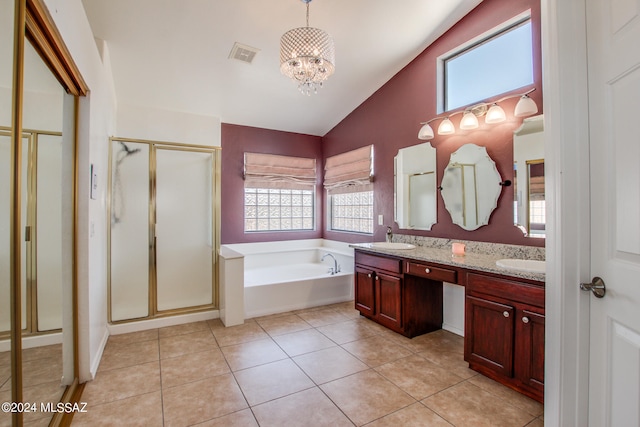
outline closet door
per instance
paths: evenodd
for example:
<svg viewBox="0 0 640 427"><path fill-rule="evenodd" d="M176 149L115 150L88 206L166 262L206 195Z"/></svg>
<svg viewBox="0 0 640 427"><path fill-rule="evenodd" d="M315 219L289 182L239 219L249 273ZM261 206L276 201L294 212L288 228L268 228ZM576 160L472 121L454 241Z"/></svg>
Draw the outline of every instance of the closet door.
<svg viewBox="0 0 640 427"><path fill-rule="evenodd" d="M114 141L112 143L111 171L112 169L111 188L110 260L110 282L111 320L115 321L147 317L149 313L149 294L150 248L149 213L150 197L149 170L150 166L149 155L149 145L144 143Z"/></svg>
<svg viewBox="0 0 640 427"><path fill-rule="evenodd" d="M156 153L155 203L156 209L156 273L157 311L164 311L213 304L213 215L212 215L214 155L211 151L181 150L158 146Z"/></svg>

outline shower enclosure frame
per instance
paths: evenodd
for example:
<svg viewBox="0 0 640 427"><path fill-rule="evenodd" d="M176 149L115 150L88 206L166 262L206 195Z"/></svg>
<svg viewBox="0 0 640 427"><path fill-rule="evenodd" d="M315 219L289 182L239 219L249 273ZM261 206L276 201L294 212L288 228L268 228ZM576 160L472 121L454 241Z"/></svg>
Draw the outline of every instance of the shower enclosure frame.
<svg viewBox="0 0 640 427"><path fill-rule="evenodd" d="M122 324L184 314L207 311L218 309L219 293L219 269L218 258L220 246L220 218L221 146L207 146L174 142L118 137L110 137L109 142L109 180L107 192L107 288L108 320L109 324ZM156 229L156 193L157 167L156 154L157 150L168 150L188 152L210 153L212 157L211 190L211 211L212 273L212 303L193 306L163 310L158 310L157 267L156 258L157 252ZM113 319L112 256L113 182L114 165L113 146L114 142L144 144L149 146L148 155L149 189L148 212L148 309L147 316L116 320Z"/></svg>

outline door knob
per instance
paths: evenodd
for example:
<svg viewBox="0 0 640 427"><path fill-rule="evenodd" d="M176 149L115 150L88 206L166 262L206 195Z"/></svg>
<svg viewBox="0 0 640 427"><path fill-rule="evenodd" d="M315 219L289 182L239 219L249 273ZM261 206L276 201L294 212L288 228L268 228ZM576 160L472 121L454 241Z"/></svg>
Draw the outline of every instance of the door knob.
<svg viewBox="0 0 640 427"><path fill-rule="evenodd" d="M591 283L580 283L580 289L584 291L592 291L594 295L598 298L603 298L606 293L606 287L604 282L602 278L596 276L593 278Z"/></svg>

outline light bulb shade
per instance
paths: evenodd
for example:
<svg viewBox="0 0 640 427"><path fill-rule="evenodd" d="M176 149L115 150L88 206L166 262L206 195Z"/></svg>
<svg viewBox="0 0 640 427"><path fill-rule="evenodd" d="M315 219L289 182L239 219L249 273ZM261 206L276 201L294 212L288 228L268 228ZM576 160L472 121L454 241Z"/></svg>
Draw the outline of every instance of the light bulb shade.
<svg viewBox="0 0 640 427"><path fill-rule="evenodd" d="M309 93L310 90L317 91L324 81L335 72L335 49L332 37L323 30L311 27L302 27L289 30L280 39L280 69L282 73L298 83L298 88L304 93Z"/></svg>
<svg viewBox="0 0 640 427"><path fill-rule="evenodd" d="M434 138L434 132L431 126L427 123L421 127L421 128L418 134L418 139L423 140L430 140Z"/></svg>
<svg viewBox="0 0 640 427"><path fill-rule="evenodd" d="M485 123L489 124L493 124L502 122L506 120L506 115L503 109L499 106L497 104L493 104L489 109L486 114Z"/></svg>
<svg viewBox="0 0 640 427"><path fill-rule="evenodd" d="M474 129L478 128L479 124L478 125L478 120L475 114L470 111L468 111L464 113L460 123L460 129L467 130Z"/></svg>
<svg viewBox="0 0 640 427"><path fill-rule="evenodd" d="M527 116L532 115L538 112L538 108L537 105L533 99L526 95L523 95L519 100L515 107L514 114L515 117L523 117Z"/></svg>
<svg viewBox="0 0 640 427"><path fill-rule="evenodd" d="M454 133L455 132L455 128L453 124L447 116L440 124L438 128L438 134L441 135L449 135Z"/></svg>

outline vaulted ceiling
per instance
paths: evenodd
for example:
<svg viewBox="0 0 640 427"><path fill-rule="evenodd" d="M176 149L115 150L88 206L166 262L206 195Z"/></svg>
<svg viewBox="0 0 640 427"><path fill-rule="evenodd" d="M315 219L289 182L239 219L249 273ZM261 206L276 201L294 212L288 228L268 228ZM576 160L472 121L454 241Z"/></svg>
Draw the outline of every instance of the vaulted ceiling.
<svg viewBox="0 0 640 427"><path fill-rule="evenodd" d="M95 37L107 41L118 103L219 117L223 122L323 136L450 27L478 4L481 0L317 0L310 3L310 26L321 28L333 36L336 48L336 71L317 95L303 96L293 83L279 72L279 37L289 29L305 25L306 4L297 0L82 0ZM251 64L228 58L235 41L260 50Z"/></svg>

